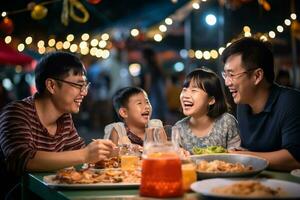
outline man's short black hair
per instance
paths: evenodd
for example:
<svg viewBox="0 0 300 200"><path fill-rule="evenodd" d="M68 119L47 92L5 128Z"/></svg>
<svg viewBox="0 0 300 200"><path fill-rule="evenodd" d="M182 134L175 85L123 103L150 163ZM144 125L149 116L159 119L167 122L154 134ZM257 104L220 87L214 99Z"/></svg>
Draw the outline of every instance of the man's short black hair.
<svg viewBox="0 0 300 200"><path fill-rule="evenodd" d="M39 94L43 94L45 91L46 85L45 87L45 82L47 78L58 78L62 79L68 76L71 71L74 75L82 74L86 74L86 71L82 63L78 57L73 54L66 52L58 51L56 52L52 52L47 54L40 59L36 67L35 72L35 77L36 87Z"/></svg>
<svg viewBox="0 0 300 200"><path fill-rule="evenodd" d="M264 71L264 76L269 83L273 83L275 75L274 68L274 62L273 53L271 50L271 44L268 42L264 42L258 39L250 37L245 37L235 41L231 44L223 51L222 55L222 59L223 63L226 63L226 61L230 56L235 54L237 55L241 55L241 56L243 67L247 70L253 69L260 68Z"/></svg>

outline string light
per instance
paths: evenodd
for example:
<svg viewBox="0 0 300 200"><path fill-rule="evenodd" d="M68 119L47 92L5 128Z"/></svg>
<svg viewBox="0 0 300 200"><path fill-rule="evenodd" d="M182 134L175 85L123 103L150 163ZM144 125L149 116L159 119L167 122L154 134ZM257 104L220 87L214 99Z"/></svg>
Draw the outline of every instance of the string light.
<svg viewBox="0 0 300 200"><path fill-rule="evenodd" d="M101 35L101 39L105 41L109 40L110 37L108 33L105 33Z"/></svg>
<svg viewBox="0 0 300 200"><path fill-rule="evenodd" d="M283 30L283 26L279 25L276 27L276 28L278 32L281 32L279 33L283 32L284 28Z"/></svg>
<svg viewBox="0 0 300 200"><path fill-rule="evenodd" d="M32 43L32 39L33 40L31 36L30 36L25 39L25 43L28 45Z"/></svg>
<svg viewBox="0 0 300 200"><path fill-rule="evenodd" d="M71 44L75 38L73 34L67 35L66 40L68 41L60 41L56 42L54 38L50 39L48 42L48 47L45 47L45 41L41 40L37 42L38 52L42 54L48 51L54 51L56 47L56 49L68 49L72 52L76 52L81 53L84 55L90 54L99 58L101 57L104 59L108 58L110 54L109 50L102 48L112 48L107 46L112 43L108 41L110 37L109 33L104 33L101 35L101 39L98 40L96 35L89 43L86 42L90 39L90 35L87 32L81 35L81 41L78 46L76 43ZM220 55L221 55L225 47L220 47L217 49L205 50L192 50L194 49L186 50L180 50L180 57L187 57L199 59L216 59ZM285 30L283 25L277 25L275 30L271 30L267 33L262 35L260 39L264 40L268 40L268 38L276 38L276 33L281 33ZM164 20L165 24L161 24L156 28L162 33L166 32L168 29L166 25L170 26L174 23L171 15ZM298 16L294 13L290 13L290 19L284 19L284 25L289 26L292 24L291 20L296 20ZM251 30L249 26L244 26L243 29L245 37L249 37L252 35ZM158 42L162 41L163 37L160 33L156 33L153 37L154 40ZM135 37L140 34L138 29L131 29L130 34ZM34 39L29 35L25 40L25 44L30 45ZM23 51L26 47L22 42L18 46L18 51ZM7 13L5 11L1 13L1 16L5 16L9 14L15 14L22 11L11 12ZM12 40L12 36L5 36L5 43L10 43ZM60 0L46 1L45 4L53 2L62 1ZM193 1L193 4L198 4L200 9L199 1ZM227 43L226 46L230 45L230 43ZM205 0L201 1L205 3Z"/></svg>
<svg viewBox="0 0 300 200"><path fill-rule="evenodd" d="M99 41L96 39L92 39L90 43L92 47L93 46L94 47L98 45Z"/></svg>
<svg viewBox="0 0 300 200"><path fill-rule="evenodd" d="M201 7L200 6L198 2L194 2L192 5L193 8L197 10Z"/></svg>
<svg viewBox="0 0 300 200"><path fill-rule="evenodd" d="M90 37L88 33L83 33L85 34L82 34L81 38L83 41L87 41L89 38Z"/></svg>
<svg viewBox="0 0 300 200"><path fill-rule="evenodd" d="M43 40L40 40L37 44L37 45L39 48L44 47L45 43Z"/></svg>
<svg viewBox="0 0 300 200"><path fill-rule="evenodd" d="M133 37L135 37L139 35L139 30L137 29L132 29L131 32L130 32Z"/></svg>
<svg viewBox="0 0 300 200"><path fill-rule="evenodd" d="M18 51L22 52L25 48L25 45L22 43L20 43L17 47Z"/></svg>
<svg viewBox="0 0 300 200"><path fill-rule="evenodd" d="M157 43L158 42L162 41L162 35L158 33L154 35L154 39Z"/></svg>
<svg viewBox="0 0 300 200"><path fill-rule="evenodd" d="M55 46L57 50L61 50L63 47L63 42L62 41L58 41Z"/></svg>
<svg viewBox="0 0 300 200"><path fill-rule="evenodd" d="M5 39L5 43L8 44L12 41L12 37L10 36L6 36Z"/></svg>
<svg viewBox="0 0 300 200"><path fill-rule="evenodd" d="M167 31L167 27L166 26L162 24L162 25L159 26L159 30L162 32L166 32Z"/></svg>
<svg viewBox="0 0 300 200"><path fill-rule="evenodd" d="M172 25L173 21L171 18L167 18L166 17L165 22L167 25Z"/></svg>
<svg viewBox="0 0 300 200"><path fill-rule="evenodd" d="M103 40L99 41L98 47L99 46L101 48L105 48L107 44L108 43L104 40Z"/></svg>
<svg viewBox="0 0 300 200"><path fill-rule="evenodd" d="M66 39L68 40L66 41L72 42L74 39L75 38L73 34L69 34L70 35L67 35Z"/></svg>
<svg viewBox="0 0 300 200"><path fill-rule="evenodd" d="M7 15L7 11L6 13L5 11L1 13L1 15L2 17L6 17Z"/></svg>

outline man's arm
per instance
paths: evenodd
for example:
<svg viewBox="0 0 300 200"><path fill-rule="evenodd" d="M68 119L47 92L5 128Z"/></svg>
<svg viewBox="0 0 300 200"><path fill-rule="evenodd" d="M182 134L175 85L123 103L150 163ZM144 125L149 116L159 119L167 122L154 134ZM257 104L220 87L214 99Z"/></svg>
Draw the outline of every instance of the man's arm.
<svg viewBox="0 0 300 200"><path fill-rule="evenodd" d="M258 156L263 158L269 161L269 168L271 169L283 171L288 171L292 170L296 168L300 168L300 162L299 162L293 158L293 157L287 150L283 149L281 150L270 152L261 152L241 151L229 151L232 153L244 154L248 154Z"/></svg>
<svg viewBox="0 0 300 200"><path fill-rule="evenodd" d="M26 171L48 171L60 169L65 167L69 167L75 165L81 164L86 162L90 163L94 163L101 160L105 159L110 156L112 150L115 146L111 141L107 140L95 140L86 147L82 149L70 151L56 152L37 151L34 157L28 160L26 167Z"/></svg>

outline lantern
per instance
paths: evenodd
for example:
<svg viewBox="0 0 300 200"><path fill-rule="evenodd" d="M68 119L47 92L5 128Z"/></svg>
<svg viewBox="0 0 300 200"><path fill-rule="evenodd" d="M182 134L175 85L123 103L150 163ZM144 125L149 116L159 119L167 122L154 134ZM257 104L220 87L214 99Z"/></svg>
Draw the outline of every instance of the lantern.
<svg viewBox="0 0 300 200"><path fill-rule="evenodd" d="M6 34L8 35L12 33L14 28L14 26L13 22L10 18L6 17L1 21L0 26L0 31L1 31Z"/></svg>
<svg viewBox="0 0 300 200"><path fill-rule="evenodd" d="M40 20L44 18L47 14L48 11L47 8L42 5L36 5L33 8L32 12L31 10L31 17L36 20Z"/></svg>

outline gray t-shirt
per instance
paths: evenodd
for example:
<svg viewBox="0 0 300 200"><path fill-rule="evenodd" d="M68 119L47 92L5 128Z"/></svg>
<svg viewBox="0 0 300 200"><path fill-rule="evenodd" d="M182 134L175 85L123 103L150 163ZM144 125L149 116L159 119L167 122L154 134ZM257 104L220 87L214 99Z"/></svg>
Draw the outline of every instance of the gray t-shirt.
<svg viewBox="0 0 300 200"><path fill-rule="evenodd" d="M234 116L228 113L224 113L214 121L213 127L207 135L203 137L195 136L189 126L190 117L183 118L182 120L178 121L175 125L181 126L183 128L183 132L181 134L179 143L181 147L193 154L192 149L194 147L200 147L217 146L221 146L227 149L238 147L240 146L240 139L237 121Z"/></svg>

